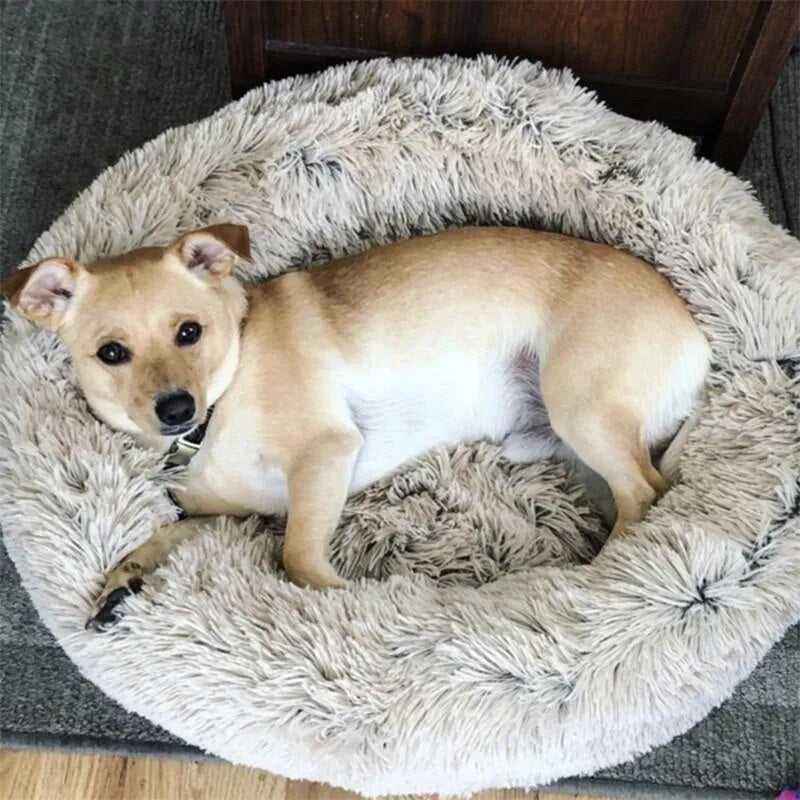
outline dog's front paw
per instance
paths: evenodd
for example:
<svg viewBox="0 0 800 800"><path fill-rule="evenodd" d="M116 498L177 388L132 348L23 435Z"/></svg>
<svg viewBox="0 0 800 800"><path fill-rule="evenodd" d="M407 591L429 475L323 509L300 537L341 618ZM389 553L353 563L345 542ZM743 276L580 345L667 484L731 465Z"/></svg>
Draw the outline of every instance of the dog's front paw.
<svg viewBox="0 0 800 800"><path fill-rule="evenodd" d="M117 622L121 616L120 603L128 596L140 592L143 586L143 577L145 570L141 564L131 559L125 559L109 574L104 588L95 604L94 612L85 625L86 629L104 630Z"/></svg>

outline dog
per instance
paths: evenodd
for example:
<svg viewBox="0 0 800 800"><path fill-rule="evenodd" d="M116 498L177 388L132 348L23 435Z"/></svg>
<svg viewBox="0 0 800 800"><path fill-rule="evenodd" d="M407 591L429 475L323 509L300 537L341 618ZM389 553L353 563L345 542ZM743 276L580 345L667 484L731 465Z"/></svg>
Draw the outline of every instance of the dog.
<svg viewBox="0 0 800 800"><path fill-rule="evenodd" d="M18 313L58 333L69 350L78 380L93 413L111 427L132 434L141 444L165 450L195 437L194 451L175 498L189 517L161 529L110 572L90 621L97 626L117 620L117 605L180 542L198 532L197 517L208 515L288 514L282 561L291 580L313 588L339 587L343 582L328 560L327 549L347 498L431 447L487 438L502 443L504 456L515 462L531 462L566 450L606 481L618 510L610 538L620 537L668 487L651 460L650 448L671 437L696 405L709 369L709 345L675 290L650 264L614 248L557 234L510 227L467 227L386 245L307 271L291 272L246 289L231 273L238 259L252 260L248 229L234 224L220 224L187 233L168 246L146 248L87 264L56 256L12 275L2 287Z"/></svg>

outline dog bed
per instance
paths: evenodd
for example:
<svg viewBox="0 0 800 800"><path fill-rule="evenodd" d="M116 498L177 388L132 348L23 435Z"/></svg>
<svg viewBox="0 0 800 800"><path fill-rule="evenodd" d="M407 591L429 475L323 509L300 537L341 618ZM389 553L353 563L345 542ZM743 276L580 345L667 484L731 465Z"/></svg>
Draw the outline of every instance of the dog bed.
<svg viewBox="0 0 800 800"><path fill-rule="evenodd" d="M105 573L157 526L174 518L160 458L93 419L76 385L65 351L54 336L11 316L0 341L0 504L7 548L38 611L82 673L120 703L214 754L291 777L325 781L369 794L416 791L458 793L494 786L537 785L622 762L685 731L725 699L800 613L800 245L766 218L744 184L708 162L694 159L692 143L657 124L636 122L608 111L568 73L488 58L375 61L266 85L200 123L167 132L106 171L37 242L27 262L57 253L85 259L170 240L179 232L226 219L250 225L256 257L240 276L255 280L412 235L468 223L528 225L613 244L655 263L685 298L713 346L713 367L699 419L686 444L679 482L630 533L595 557L605 531L570 470L561 463L509 466L489 442L432 452L350 500L333 546L333 564L354 582L342 590L315 592L288 584L280 569L281 521L209 519L205 535L180 547L127 605L121 622L105 634L82 629Z"/></svg>

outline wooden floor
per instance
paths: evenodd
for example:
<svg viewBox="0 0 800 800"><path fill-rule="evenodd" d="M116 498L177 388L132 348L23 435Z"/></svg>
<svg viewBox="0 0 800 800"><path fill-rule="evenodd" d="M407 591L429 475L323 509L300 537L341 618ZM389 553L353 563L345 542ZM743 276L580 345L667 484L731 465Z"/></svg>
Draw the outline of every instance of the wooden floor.
<svg viewBox="0 0 800 800"><path fill-rule="evenodd" d="M130 758L45 752L0 751L0 800L354 800L359 795L320 784L288 780L254 769L215 764L184 761ZM474 795L473 800L603 800L597 797L530 792L519 790L495 790Z"/></svg>

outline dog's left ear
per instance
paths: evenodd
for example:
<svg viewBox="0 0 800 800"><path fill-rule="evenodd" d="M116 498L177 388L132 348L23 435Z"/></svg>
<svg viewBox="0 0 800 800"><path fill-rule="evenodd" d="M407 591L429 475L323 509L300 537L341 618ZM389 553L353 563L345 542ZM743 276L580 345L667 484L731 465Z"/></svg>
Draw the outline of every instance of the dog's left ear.
<svg viewBox="0 0 800 800"><path fill-rule="evenodd" d="M251 261L249 234L248 227L232 224L218 224L185 234L171 247L188 269L203 279L218 282L230 273L238 257Z"/></svg>
<svg viewBox="0 0 800 800"><path fill-rule="evenodd" d="M19 313L40 325L56 330L59 328L72 302L77 283L86 277L86 271L79 263L67 258L54 257L46 259L33 266L14 272L0 284L0 291L9 299L10 303Z"/></svg>

